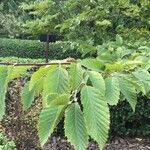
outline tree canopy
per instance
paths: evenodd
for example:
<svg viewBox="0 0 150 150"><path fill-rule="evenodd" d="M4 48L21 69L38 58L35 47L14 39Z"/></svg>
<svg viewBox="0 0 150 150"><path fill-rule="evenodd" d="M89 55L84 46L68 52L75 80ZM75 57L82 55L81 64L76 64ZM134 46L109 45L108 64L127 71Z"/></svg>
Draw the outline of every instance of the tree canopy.
<svg viewBox="0 0 150 150"><path fill-rule="evenodd" d="M101 0L79 0L75 1L71 0L63 0L59 1L55 0L43 0L41 1L37 0L35 1L21 6L25 9L23 10L29 11L29 14L35 16L31 20L27 20L25 25L29 30L31 32L36 33L41 32L39 33L46 32L53 32L57 31L64 33L68 39L79 39L93 43L95 45L110 39L114 39L116 34L121 34L122 36L132 40L134 39L136 40L140 38L145 38L149 37L150 29L150 15L149 17L150 9L150 4L149 0L142 0L138 1L132 0L118 0L114 1L108 0L109 1Z"/></svg>

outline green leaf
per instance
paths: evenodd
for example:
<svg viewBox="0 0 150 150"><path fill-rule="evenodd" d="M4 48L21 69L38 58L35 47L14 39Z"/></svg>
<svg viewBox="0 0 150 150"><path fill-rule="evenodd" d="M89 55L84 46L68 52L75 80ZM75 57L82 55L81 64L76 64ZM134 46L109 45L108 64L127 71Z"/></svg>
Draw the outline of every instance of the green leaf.
<svg viewBox="0 0 150 150"><path fill-rule="evenodd" d="M81 102L83 105L83 111L85 119L85 121L88 131L89 135L96 141L97 141L101 149L102 149L106 142L108 137L109 123L110 121L109 108L105 99L103 95L102 96L98 89L95 88L90 86L84 86L81 92Z"/></svg>
<svg viewBox="0 0 150 150"><path fill-rule="evenodd" d="M129 82L124 78L120 78L119 80L119 84L121 91L121 92L124 96L127 101L128 101L131 106L133 110L134 111L135 111L135 107L137 103L137 99L136 92L134 85Z"/></svg>
<svg viewBox="0 0 150 150"><path fill-rule="evenodd" d="M23 106L23 110L25 110L25 111L31 106L33 101L34 101L35 91L35 90L33 87L31 91L29 89L29 83L30 82L26 83L21 93L21 99Z"/></svg>
<svg viewBox="0 0 150 150"><path fill-rule="evenodd" d="M31 90L35 85L35 84L40 83L44 76L46 76L47 73L50 69L50 67L43 67L45 68L41 67L38 71L34 72L32 76L31 77L29 85L29 89Z"/></svg>
<svg viewBox="0 0 150 150"><path fill-rule="evenodd" d="M117 33L116 38L116 43L121 46L123 43L123 38L119 35Z"/></svg>
<svg viewBox="0 0 150 150"><path fill-rule="evenodd" d="M85 59L81 61L81 65L89 69L96 71L100 71L104 69L104 65L101 61L94 59L92 59L88 58L90 59Z"/></svg>
<svg viewBox="0 0 150 150"><path fill-rule="evenodd" d="M81 64L71 64L70 69L70 76L71 76L70 80L71 88L73 91L77 89L80 85L82 81L83 77L83 73L82 68L80 65Z"/></svg>
<svg viewBox="0 0 150 150"><path fill-rule="evenodd" d="M88 136L86 128L85 122L82 111L81 110L78 104L79 103L74 103L72 104L66 109L65 114L65 122L64 127L65 125L65 134L67 137L69 142L74 146L76 150L86 150L86 149L88 142Z"/></svg>
<svg viewBox="0 0 150 150"><path fill-rule="evenodd" d="M29 90L31 90L34 88L35 90L35 96L37 96L37 97L41 94L43 90L44 82L45 77L41 78L41 79L36 82L38 83L35 83L34 87L31 89L30 88L29 86ZM30 87L30 82L29 85Z"/></svg>
<svg viewBox="0 0 150 150"><path fill-rule="evenodd" d="M57 93L50 93L47 97L46 101L46 105L48 105L60 95Z"/></svg>
<svg viewBox="0 0 150 150"><path fill-rule="evenodd" d="M59 120L60 120L60 116L61 116L64 109L64 106L55 107L57 106L53 107L43 108L41 112L39 117L38 128L38 133L41 145L43 148L43 146L47 141L49 137L53 132L57 125Z"/></svg>
<svg viewBox="0 0 150 150"><path fill-rule="evenodd" d="M85 43L81 43L78 49L82 54L82 56L84 56L89 53L92 52L92 53L96 52L96 47L92 45L86 43L85 45Z"/></svg>
<svg viewBox="0 0 150 150"><path fill-rule="evenodd" d="M26 73L27 69L31 68L30 67L22 66L12 66L8 67L8 75L7 80L9 81L19 77L25 73Z"/></svg>
<svg viewBox="0 0 150 150"><path fill-rule="evenodd" d="M6 66L0 66L0 122L5 114L5 106L6 108L5 103L5 98L7 87L7 72L8 74L7 70L8 71Z"/></svg>
<svg viewBox="0 0 150 150"><path fill-rule="evenodd" d="M99 59L99 60L104 62L107 63L111 63L115 61L116 61L116 56L113 55L115 54L113 54L108 51L103 53L99 55L98 55L97 59ZM104 66L103 68L105 69Z"/></svg>
<svg viewBox="0 0 150 150"><path fill-rule="evenodd" d="M126 76L126 80L132 84L132 86L133 84L138 94L138 92L142 92L145 96L146 95L146 91L144 87L144 83L143 83L136 78L132 75L128 75L130 76Z"/></svg>
<svg viewBox="0 0 150 150"><path fill-rule="evenodd" d="M118 79L115 77L109 77L105 79L106 89L106 98L107 102L111 105L116 105L118 102L120 94L120 90L119 83Z"/></svg>
<svg viewBox="0 0 150 150"><path fill-rule="evenodd" d="M46 79L45 77L44 86L44 90L43 88L44 92L43 90L44 94L44 98L45 97L51 93L56 93L61 94L68 93L70 92L70 88L69 79L68 72L64 69L60 67L55 68L50 69L50 71L48 73Z"/></svg>
<svg viewBox="0 0 150 150"><path fill-rule="evenodd" d="M124 70L124 65L122 63L116 62L118 63L110 64L106 64L106 70L107 70L111 72L120 72Z"/></svg>
<svg viewBox="0 0 150 150"><path fill-rule="evenodd" d="M91 81L93 86L98 89L101 93L102 94L106 95L105 94L105 82L101 74L95 71L90 71L88 72L89 76L89 77Z"/></svg>
<svg viewBox="0 0 150 150"><path fill-rule="evenodd" d="M150 84L150 73L146 70L138 70L140 71L133 72L134 77L138 79L140 81L144 83L145 83L149 82Z"/></svg>
<svg viewBox="0 0 150 150"><path fill-rule="evenodd" d="M68 94L63 94L59 95L55 93L54 94L50 94L47 98L47 105L50 106L56 106L63 105L67 105L70 99L70 95Z"/></svg>
<svg viewBox="0 0 150 150"><path fill-rule="evenodd" d="M137 66L143 65L143 62L142 61L138 61L134 60L134 61L129 60L125 60L124 64L124 68L126 69L130 69L134 70L132 69L137 68Z"/></svg>

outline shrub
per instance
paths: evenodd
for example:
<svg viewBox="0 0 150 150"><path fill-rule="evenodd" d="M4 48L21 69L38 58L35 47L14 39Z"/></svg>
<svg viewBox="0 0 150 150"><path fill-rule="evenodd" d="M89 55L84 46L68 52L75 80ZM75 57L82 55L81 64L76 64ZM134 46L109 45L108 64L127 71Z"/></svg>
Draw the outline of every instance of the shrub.
<svg viewBox="0 0 150 150"><path fill-rule="evenodd" d="M11 56L25 58L30 58L35 59L40 58L44 58L44 44L37 40L26 40L14 39L0 38L0 57L9 57ZM80 56L81 55L77 52L73 50L69 50L69 49L64 52L63 49L62 44L59 42L55 43L57 44L50 44L49 57L49 59L63 59L68 57L72 57L76 58Z"/></svg>
<svg viewBox="0 0 150 150"><path fill-rule="evenodd" d="M110 116L111 116L110 134L111 138L112 136L131 137L149 137L150 135L150 108L149 110L150 104L150 100L147 98L140 95L138 98L138 100L135 112L133 112L131 108L127 102L125 101L123 101L119 102L117 106L111 106L110 110L111 114Z"/></svg>

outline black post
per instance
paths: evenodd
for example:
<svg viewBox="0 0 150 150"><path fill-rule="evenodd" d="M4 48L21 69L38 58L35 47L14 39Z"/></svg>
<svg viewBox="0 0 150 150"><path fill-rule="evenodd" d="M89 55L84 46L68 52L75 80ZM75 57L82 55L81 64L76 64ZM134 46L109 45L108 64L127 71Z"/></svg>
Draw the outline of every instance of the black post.
<svg viewBox="0 0 150 150"><path fill-rule="evenodd" d="M45 62L48 63L48 57L49 45L49 35L47 33L47 40L45 44Z"/></svg>

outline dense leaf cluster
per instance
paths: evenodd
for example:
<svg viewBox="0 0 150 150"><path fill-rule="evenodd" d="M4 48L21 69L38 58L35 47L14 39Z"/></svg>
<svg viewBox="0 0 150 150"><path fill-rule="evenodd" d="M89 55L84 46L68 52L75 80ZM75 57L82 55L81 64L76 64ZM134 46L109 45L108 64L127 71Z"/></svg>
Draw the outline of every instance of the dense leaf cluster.
<svg viewBox="0 0 150 150"><path fill-rule="evenodd" d="M138 50L134 51L131 49L124 49L123 54L124 55L120 54L119 48L123 47L123 40L120 36L116 36L116 41L110 43L114 46L114 50L105 49L105 46L107 47L107 43L101 51L97 51L98 54L97 58L87 58L82 60L78 60L78 64L73 64L69 66L57 66L45 67L40 69L32 75L30 82L24 90L23 98L24 109L28 109L31 105L31 103L34 99L33 95L39 94L41 90L43 98L43 109L40 115L38 128L40 140L42 145L46 142L48 138L52 133L63 116L65 116L64 124L65 130L65 134L68 138L72 145L77 149L86 149L87 143L87 135L89 135L97 142L102 149L107 140L110 119L109 118L109 108L107 104L111 105L115 105L118 103L119 99L124 100L126 99L134 112L137 102L137 95L140 93L149 97L150 88L149 59L149 51ZM26 93L31 93L26 97L24 94ZM76 94L80 93L80 99ZM80 100L82 106L80 108ZM80 139L80 142L77 140Z"/></svg>
<svg viewBox="0 0 150 150"><path fill-rule="evenodd" d="M29 19L28 15L23 11L19 8L19 5L24 1L28 2L27 1L29 0L1 0L0 5L0 36L3 37L7 37L12 38L17 37L22 38L27 36L27 35L22 28L22 23L24 20L25 19Z"/></svg>
<svg viewBox="0 0 150 150"><path fill-rule="evenodd" d="M29 11L29 14L35 16L26 22L25 26L31 34L41 33L58 32L64 34L66 39L70 41L74 41L87 44L94 45L98 45L111 39L114 39L116 34L120 34L129 40L138 40L143 38L146 39L149 37L150 28L149 27L149 22L150 2L147 0L133 1L135 0L118 0L114 1L108 0L107 1L101 0L80 0L76 1L70 0L63 0L59 1L55 0L46 0L40 1L36 0L35 2L27 3L29 4L24 3L22 7L25 11Z"/></svg>

